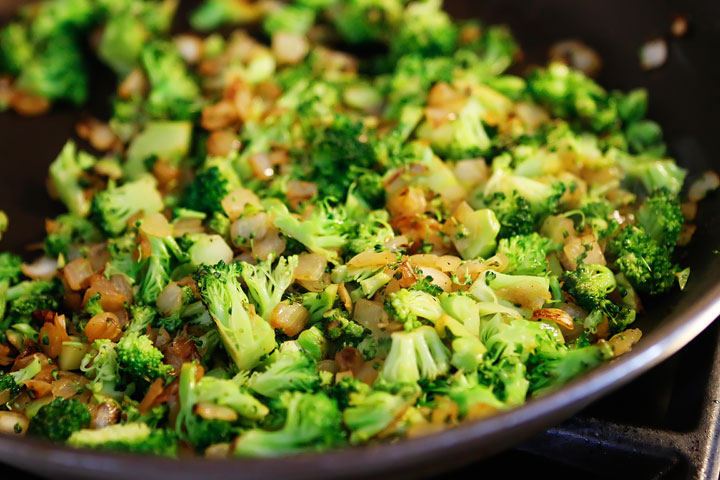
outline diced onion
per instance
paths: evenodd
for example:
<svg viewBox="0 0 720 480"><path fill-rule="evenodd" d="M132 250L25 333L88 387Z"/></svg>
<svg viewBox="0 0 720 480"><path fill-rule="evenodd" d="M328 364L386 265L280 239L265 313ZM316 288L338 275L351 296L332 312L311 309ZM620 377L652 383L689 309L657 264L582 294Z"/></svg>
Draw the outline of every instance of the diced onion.
<svg viewBox="0 0 720 480"><path fill-rule="evenodd" d="M688 193L688 199L693 202L698 202L704 199L708 193L717 189L720 187L720 178L716 172L712 171L706 171L696 180L690 186Z"/></svg>
<svg viewBox="0 0 720 480"><path fill-rule="evenodd" d="M195 407L195 413L207 420L220 420L230 422L237 420L238 416L234 410L228 407L214 404L209 402L198 402Z"/></svg>
<svg viewBox="0 0 720 480"><path fill-rule="evenodd" d="M462 261L459 257L451 255L446 255L440 256L432 254L418 254L410 256L409 260L413 265L421 267L432 267L440 270L444 272L449 272L457 270L460 266Z"/></svg>
<svg viewBox="0 0 720 480"><path fill-rule="evenodd" d="M443 289L446 293L452 289L452 281L448 275L437 269L430 267L419 267L420 270L423 276L429 276L432 278L431 283L438 286Z"/></svg>
<svg viewBox="0 0 720 480"><path fill-rule="evenodd" d="M202 264L213 265L217 264L221 260L227 264L231 262L233 257L233 252L221 235L205 235L200 238L190 247L189 252L192 263L197 266Z"/></svg>
<svg viewBox="0 0 720 480"><path fill-rule="evenodd" d="M556 308L540 308L542 309L535 310L532 315L532 320L540 320L552 322L572 330L574 327L573 317L563 310Z"/></svg>
<svg viewBox="0 0 720 480"><path fill-rule="evenodd" d="M92 343L98 339L106 339L113 340L122 332L118 318L115 314L108 312L103 312L103 313L93 316L88 322L85 328L85 333L90 343Z"/></svg>
<svg viewBox="0 0 720 480"><path fill-rule="evenodd" d="M72 290L80 290L88 287L89 285L90 279L94 272L90 263L85 257L79 257L66 265L63 270L64 277Z"/></svg>
<svg viewBox="0 0 720 480"><path fill-rule="evenodd" d="M252 248L253 255L261 260L266 260L271 255L279 256L286 248L286 240L280 236L278 230L272 227L265 236L260 240L254 242Z"/></svg>
<svg viewBox="0 0 720 480"><path fill-rule="evenodd" d="M30 420L24 415L20 413L8 411L0 411L0 432L5 434L24 435L28 429Z"/></svg>
<svg viewBox="0 0 720 480"><path fill-rule="evenodd" d="M260 201L256 194L250 190L240 187L238 187L223 198L222 203L223 209L230 219L232 221L238 219L243 213L247 205L259 205Z"/></svg>
<svg viewBox="0 0 720 480"><path fill-rule="evenodd" d="M56 260L45 256L39 258L31 264L23 264L21 268L23 274L34 279L49 280L56 276L58 268L58 264Z"/></svg>
<svg viewBox="0 0 720 480"><path fill-rule="evenodd" d="M371 250L367 250L356 255L347 262L347 268L359 268L376 266L378 267L387 265L396 261L397 257L394 253L386 251L378 252Z"/></svg>
<svg viewBox="0 0 720 480"><path fill-rule="evenodd" d="M231 226L230 232L233 243L239 246L246 246L250 239L260 239L265 237L271 220L266 213L262 212L255 215L242 217L236 220Z"/></svg>
<svg viewBox="0 0 720 480"><path fill-rule="evenodd" d="M160 238L168 237L172 235L173 231L166 217L160 213L154 213L143 218L141 222L140 229L142 232L149 236Z"/></svg>
<svg viewBox="0 0 720 480"><path fill-rule="evenodd" d="M619 333L610 338L608 341L613 351L614 356L619 356L631 350L632 346L640 340L642 333L640 329L632 328Z"/></svg>
<svg viewBox="0 0 720 480"><path fill-rule="evenodd" d="M272 310L269 324L274 328L282 330L286 336L293 337L302 331L310 317L309 311L299 303L291 303L287 301L283 301Z"/></svg>
<svg viewBox="0 0 720 480"><path fill-rule="evenodd" d="M279 64L297 64L306 56L309 50L309 44L307 38L303 35L281 31L272 35L272 49L276 59Z"/></svg>
<svg viewBox="0 0 720 480"><path fill-rule="evenodd" d="M298 264L294 272L294 276L295 280L306 281L317 281L321 279L327 267L327 259L322 255L315 253L301 253L298 258Z"/></svg>
<svg viewBox="0 0 720 480"><path fill-rule="evenodd" d="M162 316L166 317L178 311L182 306L182 290L178 284L174 282L170 282L159 294L156 301L158 311Z"/></svg>

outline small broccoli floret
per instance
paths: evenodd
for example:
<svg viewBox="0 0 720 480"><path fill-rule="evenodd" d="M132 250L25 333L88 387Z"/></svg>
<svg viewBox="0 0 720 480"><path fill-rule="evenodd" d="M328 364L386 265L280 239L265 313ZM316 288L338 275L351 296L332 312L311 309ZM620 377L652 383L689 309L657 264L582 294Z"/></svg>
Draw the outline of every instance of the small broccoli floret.
<svg viewBox="0 0 720 480"><path fill-rule="evenodd" d="M171 261L173 257L185 260L186 256L182 251L173 237L168 237L160 238L152 236L148 236L148 241L151 247L150 257L143 261L145 270L140 282L139 290L137 294L139 299L146 304L154 304L160 294L170 281Z"/></svg>
<svg viewBox="0 0 720 480"><path fill-rule="evenodd" d="M9 252L2 252L0 255L0 282L5 281L9 283L14 283L19 279L22 273L21 269L22 265L22 260L20 257Z"/></svg>
<svg viewBox="0 0 720 480"><path fill-rule="evenodd" d="M283 32L301 34L305 34L312 26L315 20L315 10L302 6L290 5L286 5L282 7L271 11L265 16L263 23L263 28L268 37L276 33Z"/></svg>
<svg viewBox="0 0 720 480"><path fill-rule="evenodd" d="M318 293L312 292L308 292L302 295L302 305L310 312L309 324L314 324L322 320L324 314L332 309L338 297L337 293L338 289L338 284L329 284L323 291Z"/></svg>
<svg viewBox="0 0 720 480"><path fill-rule="evenodd" d="M197 9L192 12L190 19L190 23L193 29L201 31L209 31L214 30L222 26L243 24L256 20L261 13L261 9L256 4L242 0L206 0Z"/></svg>
<svg viewBox="0 0 720 480"><path fill-rule="evenodd" d="M265 371L253 373L248 383L249 388L266 397L277 397L284 391L292 390L311 391L318 387L320 380L316 364L308 355L291 345L283 345L275 361L269 365Z"/></svg>
<svg viewBox="0 0 720 480"><path fill-rule="evenodd" d="M395 59L407 54L417 53L425 57L430 57L450 54L455 49L458 39L458 30L446 12L441 9L441 0L422 0L410 4L406 7L399 25L390 42L390 52Z"/></svg>
<svg viewBox="0 0 720 480"><path fill-rule="evenodd" d="M660 294L670 289L676 280L675 272L679 271L679 267L672 263L671 257L672 251L668 248L662 246L655 241L641 229L636 227L626 227L608 245L608 250L618 255L615 263L622 272L636 289L652 295Z"/></svg>
<svg viewBox="0 0 720 480"><path fill-rule="evenodd" d="M614 150L618 163L624 171L627 177L633 180L640 182L648 193L659 191L664 191L672 195L678 195L683 185L687 172L686 170L680 167L671 159L659 159L649 156L633 156L628 154L624 154Z"/></svg>
<svg viewBox="0 0 720 480"><path fill-rule="evenodd" d="M498 246L497 253L502 253L508 257L509 263L503 272L511 274L528 275L537 276L545 274L548 269L548 264L546 258L547 253L555 247L550 239L541 236L535 232L528 235L520 235L501 239Z"/></svg>
<svg viewBox="0 0 720 480"><path fill-rule="evenodd" d="M5 299L8 303L8 310L10 314L22 317L26 317L32 314L33 311L40 309L53 310L57 310L59 306L57 295L57 284L52 281L44 280L26 280L15 285L7 289L5 293Z"/></svg>
<svg viewBox="0 0 720 480"><path fill-rule="evenodd" d="M163 354L154 346L152 341L147 335L131 332L124 335L117 344L117 359L119 372L134 380L148 379L152 380L163 377L172 371L172 366L163 364Z"/></svg>
<svg viewBox="0 0 720 480"><path fill-rule="evenodd" d="M344 200L351 185L355 182L357 169L371 169L376 163L375 153L370 143L364 139L363 125L346 116L337 116L332 124L324 129L311 131L309 140L311 155L311 168L307 177L317 184L319 192L322 198L330 197L340 201Z"/></svg>
<svg viewBox="0 0 720 480"><path fill-rule="evenodd" d="M82 403L76 399L67 399L59 397L48 404L41 407L31 421L28 432L29 434L44 437L54 441L65 441L74 432L89 427L91 419L90 413L87 407Z"/></svg>
<svg viewBox="0 0 720 480"><path fill-rule="evenodd" d="M272 311L280 302L284 293L293 281L293 273L298 263L298 257L295 255L287 257L280 257L274 269L272 268L273 256L271 255L268 259L255 265L243 262L241 273L243 279L248 288L248 292L259 313L265 320L269 320Z"/></svg>
<svg viewBox="0 0 720 480"><path fill-rule="evenodd" d="M303 352L304 352L311 358L317 362L323 359L327 352L327 341L322 332L319 328L313 326L302 331L299 335L297 341Z"/></svg>
<svg viewBox="0 0 720 480"><path fill-rule="evenodd" d="M8 403L12 401L19 395L20 391L20 387L15 381L13 377L8 374L0 373L0 395L5 400L3 405Z"/></svg>
<svg viewBox="0 0 720 480"><path fill-rule="evenodd" d="M92 350L85 354L80 365L80 370L91 380L88 385L91 390L95 393L100 393L110 396L116 396L120 395L115 391L115 386L119 383L116 344L107 339L99 339L92 343Z"/></svg>
<svg viewBox="0 0 720 480"><path fill-rule="evenodd" d="M455 119L439 127L426 123L420 126L417 134L419 138L427 138L431 143L434 151L443 158L452 159L458 159L477 158L487 154L491 145L491 141L481 121L486 111L478 100L471 99L466 104L457 114Z"/></svg>
<svg viewBox="0 0 720 480"><path fill-rule="evenodd" d="M33 54L22 67L15 84L18 89L42 96L50 100L64 100L78 105L86 101L88 93L88 77L80 45L73 35L65 32L59 32L44 40L38 42Z"/></svg>
<svg viewBox="0 0 720 480"><path fill-rule="evenodd" d="M267 322L257 315L251 315L248 309L249 301L242 289L239 280L241 273L241 268L239 264L235 263L228 265L222 262L214 266L202 265L195 277L199 293L209 312L216 324L226 350L240 370L249 370L258 364L263 356L271 352L276 346L275 341L274 330Z"/></svg>
<svg viewBox="0 0 720 480"><path fill-rule="evenodd" d="M61 152L49 167L49 176L55 190L70 212L74 215L81 217L86 216L90 210L90 201L85 195L83 179L85 170L89 169L96 161L92 156L83 152L78 152L74 141L68 141Z"/></svg>
<svg viewBox="0 0 720 480"><path fill-rule="evenodd" d="M560 386L584 372L596 366L602 362L612 357L612 352L608 344L603 345L595 345L579 348L558 347L549 351L541 350L531 356L528 362L529 366L530 394L535 395L541 394Z"/></svg>
<svg viewBox="0 0 720 480"><path fill-rule="evenodd" d="M495 213L501 226L498 235L499 238L511 238L517 235L529 235L534 231L535 221L535 217L527 200L515 191L510 195L500 192L496 192L483 200L484 204Z"/></svg>
<svg viewBox="0 0 720 480"><path fill-rule="evenodd" d="M385 41L398 22L403 11L403 2L399 0L350 0L342 2L337 2L329 8L328 12L337 31L344 40L352 44L359 44L365 42L372 42Z"/></svg>
<svg viewBox="0 0 720 480"><path fill-rule="evenodd" d="M296 392L288 392L281 399L287 411L285 422L281 429L276 431L266 431L258 429L253 429L244 433L236 440L233 451L236 456L248 456L265 457L285 455L307 450L321 451L339 445L343 442L342 423L342 417L335 402L322 393L313 394Z"/></svg>
<svg viewBox="0 0 720 480"><path fill-rule="evenodd" d="M48 234L44 241L44 249L47 255L55 257L61 254L66 256L71 245L83 245L91 243L99 242L102 238L101 234L91 221L85 218L71 214L57 216L53 223L53 228Z"/></svg>
<svg viewBox="0 0 720 480"><path fill-rule="evenodd" d="M184 120L194 117L199 110L198 97L200 97L200 90L197 84L188 71L180 55L172 44L158 41L146 44L141 53L142 64L148 76L151 88L148 98L147 109L153 118Z"/></svg>
<svg viewBox="0 0 720 480"><path fill-rule="evenodd" d="M497 245L496 238L502 228L493 210L487 209L474 210L464 201L455 210L451 219L449 234L454 245L463 259L473 259L479 257L489 257L495 250Z"/></svg>
<svg viewBox="0 0 720 480"><path fill-rule="evenodd" d="M145 124L144 129L132 138L127 150L127 159L123 167L126 179L135 180L148 173L148 159L161 158L170 161L178 161L187 155L190 148L193 125L191 121L152 121Z"/></svg>
<svg viewBox="0 0 720 480"><path fill-rule="evenodd" d="M130 321L125 328L126 332L133 332L142 333L146 332L147 328L151 324L158 313L155 309L147 305L135 304L130 307Z"/></svg>
<svg viewBox="0 0 720 480"><path fill-rule="evenodd" d="M464 417L473 410L476 406L481 405L484 409L501 410L508 407L501 400L497 398L492 389L488 386L483 384L479 384L477 375L456 375L448 385L438 390L446 394L458 405L460 416Z"/></svg>
<svg viewBox="0 0 720 480"><path fill-rule="evenodd" d="M392 334L392 345L378 378L381 383L385 382L391 385L400 384L412 384L422 379L431 381L448 372L450 365L450 356L449 351L441 341L435 329L429 326L421 326L410 332L396 332Z"/></svg>
<svg viewBox="0 0 720 480"><path fill-rule="evenodd" d="M33 51L33 46L29 34L27 26L20 23L10 23L0 30L0 69L13 75L16 75L22 71L23 66L27 64L32 59Z"/></svg>
<svg viewBox="0 0 720 480"><path fill-rule="evenodd" d="M131 453L150 454L168 456L177 456L177 441L173 433L162 429L153 429L144 423L126 423L107 426L98 430L88 429L79 430L72 433L67 440L68 445L75 448L118 451Z"/></svg>
<svg viewBox="0 0 720 480"><path fill-rule="evenodd" d="M591 310L601 305L604 301L606 296L614 290L616 286L616 282L613 272L608 268L602 265L594 264L582 264L577 267L575 271L566 271L563 278L563 289L575 298L577 304L584 308Z"/></svg>
<svg viewBox="0 0 720 480"><path fill-rule="evenodd" d="M345 214L340 209L331 207L324 203L316 205L310 218L306 220L301 220L291 214L283 204L274 202L270 206L269 210L274 216L273 224L284 234L300 242L311 251L323 255L329 261L336 264L340 262L337 250L345 246L347 239L344 230Z"/></svg>
<svg viewBox="0 0 720 480"><path fill-rule="evenodd" d="M354 444L366 442L385 429L399 417L412 403L412 399L400 394L393 394L382 391L373 390L361 383L359 391L349 394L349 405L343 412L343 422L350 431L350 442Z"/></svg>
<svg viewBox="0 0 720 480"><path fill-rule="evenodd" d="M661 245L672 248L676 245L679 234L683 224L684 220L677 198L665 192L658 192L647 198L637 212L636 217L639 224L651 238Z"/></svg>
<svg viewBox="0 0 720 480"><path fill-rule="evenodd" d="M385 210L376 210L374 211L366 212L359 218L355 219L352 226L349 230L348 235L349 240L346 248L347 254L355 255L384 245L386 241L394 237L394 232L392 228L388 223L388 212ZM350 194L347 199L350 199Z"/></svg>
<svg viewBox="0 0 720 480"><path fill-rule="evenodd" d="M406 330L410 330L421 325L418 318L423 318L435 323L442 315L442 308L438 299L430 294L417 290L401 289L390 294L385 302L385 308L388 313L398 320L404 323Z"/></svg>
<svg viewBox="0 0 720 480"><path fill-rule="evenodd" d="M150 214L160 212L164 207L162 198L156 187L155 177L145 176L138 180L126 183L119 187L112 187L97 193L93 198L91 215L98 226L108 235L117 236L125 230L129 219L139 212Z"/></svg>
<svg viewBox="0 0 720 480"><path fill-rule="evenodd" d="M191 209L208 213L218 212L222 212L222 201L230 191L227 178L223 176L219 168L213 166L197 174L194 180L189 184L184 193L183 200L183 205Z"/></svg>
<svg viewBox="0 0 720 480"><path fill-rule="evenodd" d="M341 345L346 345L357 346L365 336L367 330L363 326L349 318L347 313L337 308L326 313L323 317L326 329L326 333L329 339L334 341Z"/></svg>
<svg viewBox="0 0 720 480"><path fill-rule="evenodd" d="M179 381L179 389L180 409L175 425L177 436L190 443L198 450L202 450L211 444L229 441L237 430L234 422L216 419L204 419L195 412L195 406L200 402L207 402L228 407L245 418L252 420L260 420L268 414L268 408L242 389L234 380L227 380L204 376L198 382L197 377L198 366L190 363L185 363L182 368Z"/></svg>

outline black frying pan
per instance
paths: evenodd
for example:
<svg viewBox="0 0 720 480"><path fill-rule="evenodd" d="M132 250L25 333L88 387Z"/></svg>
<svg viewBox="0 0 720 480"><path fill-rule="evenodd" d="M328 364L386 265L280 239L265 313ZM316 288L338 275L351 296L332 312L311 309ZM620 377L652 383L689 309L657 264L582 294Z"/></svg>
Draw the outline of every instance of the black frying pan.
<svg viewBox="0 0 720 480"><path fill-rule="evenodd" d="M646 301L647 310L638 323L645 335L633 351L575 381L555 393L498 416L419 439L325 453L267 460L238 460L208 461L200 459L173 460L78 451L27 438L0 436L0 460L45 476L77 479L82 478L124 479L133 478L213 479L274 477L283 479L357 477L366 476L418 477L435 473L496 453L572 415L594 400L624 384L679 350L720 314L720 256L711 252L720 248L720 194L713 195L701 205L697 231L692 246L682 253L684 263L693 269L686 290ZM525 49L526 59L543 63L547 46L560 39L580 38L600 52L605 65L599 81L608 88L648 87L650 94L650 117L663 124L672 154L690 171L690 181L706 168L720 168L720 120L720 68L716 60L720 45L720 3L715 1L625 0L480 0L446 1L450 10L459 17L477 16L489 21L508 23ZM43 219L61 211L45 194L44 183L47 167L72 132L82 113L66 108L57 108L45 117L27 119L11 114L0 115L0 157L3 167L0 177L0 207L10 214L11 229L0 245L4 249L20 250L28 243L42 239ZM656 37L669 38L669 58L664 68L646 73L639 68L638 51L642 43ZM107 113L113 77L100 67L93 69L94 93L89 109L95 116ZM691 33L682 39L670 39L668 32L673 12L691 16ZM0 17L8 5L19 0L0 0Z"/></svg>

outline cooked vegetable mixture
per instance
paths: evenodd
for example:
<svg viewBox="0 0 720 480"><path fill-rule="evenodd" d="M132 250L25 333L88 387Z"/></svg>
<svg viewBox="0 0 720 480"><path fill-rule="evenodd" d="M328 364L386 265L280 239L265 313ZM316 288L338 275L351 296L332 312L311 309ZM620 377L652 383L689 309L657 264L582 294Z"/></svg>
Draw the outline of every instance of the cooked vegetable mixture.
<svg viewBox="0 0 720 480"><path fill-rule="evenodd" d="M201 34L170 35L176 0L51 0L25 8L0 34L0 107L26 115L43 113L56 104L82 105L88 97L87 50L117 73L118 85L109 122L89 118L76 127L80 143L70 140L49 167L49 192L67 206L67 212L47 222L42 256L31 264L10 253L0 253L0 431L44 437L76 447L163 455L274 456L422 435L514 408L627 351L641 336L632 326L644 298L684 287L690 273L672 259L676 247L690 242L698 200L718 186L718 175L708 172L679 200L686 172L668 157L659 125L646 118L646 91L608 92L584 74L559 62L529 70L525 77L505 74L520 52L507 28L473 22L455 23L437 0L297 0L291 3L207 0L190 15L190 26Z"/></svg>

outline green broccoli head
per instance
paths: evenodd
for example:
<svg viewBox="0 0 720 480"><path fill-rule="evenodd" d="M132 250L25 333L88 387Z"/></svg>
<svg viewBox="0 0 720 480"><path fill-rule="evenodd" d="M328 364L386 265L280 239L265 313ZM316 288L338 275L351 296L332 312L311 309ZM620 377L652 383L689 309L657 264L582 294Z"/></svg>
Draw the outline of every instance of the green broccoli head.
<svg viewBox="0 0 720 480"><path fill-rule="evenodd" d="M410 330L420 325L419 318L424 318L434 323L438 321L442 314L442 308L438 299L429 293L419 290L401 289L390 294L385 301L385 308L391 316L404 323L407 330Z"/></svg>
<svg viewBox="0 0 720 480"><path fill-rule="evenodd" d="M556 247L551 240L541 236L537 232L526 235L518 235L508 238L504 238L499 241L497 252L506 255L510 261L504 272L513 274L539 276L545 274L548 269L548 265L546 257L547 253Z"/></svg>
<svg viewBox="0 0 720 480"><path fill-rule="evenodd" d="M223 261L214 266L202 265L195 276L199 293L217 327L224 344L225 348L240 370L248 370L258 365L262 358L276 347L274 330L267 322L257 315L252 315L248 309L249 301L240 284L241 268L239 263L226 265Z"/></svg>
<svg viewBox="0 0 720 480"><path fill-rule="evenodd" d="M378 378L378 383L393 385L412 384L422 379L431 381L448 372L450 367L450 356L449 351L442 342L434 328L429 326L421 326L410 332L396 332L392 334L392 345Z"/></svg>
<svg viewBox="0 0 720 480"><path fill-rule="evenodd" d="M351 0L344 2L337 2L327 10L335 27L342 38L350 44L359 44L365 42L378 42L387 40L390 33L398 23L403 10L403 2L399 0Z"/></svg>
<svg viewBox="0 0 720 480"><path fill-rule="evenodd" d="M451 54L458 42L458 29L447 13L443 11L440 0L422 0L410 4L406 7L400 23L390 41L390 53L395 59L407 54L416 53L426 57L431 57Z"/></svg>
<svg viewBox="0 0 720 480"><path fill-rule="evenodd" d="M614 253L617 257L615 264L637 290L653 295L663 293L670 289L676 280L675 273L679 271L679 267L671 260L672 250L659 244L643 230L634 226L630 226L623 229L618 236L611 240L607 247L610 252Z"/></svg>
<svg viewBox="0 0 720 480"><path fill-rule="evenodd" d="M277 397L284 391L313 391L319 386L320 380L315 362L308 355L291 345L282 347L276 359L262 372L256 372L250 378L248 384L249 388L266 397Z"/></svg>
<svg viewBox="0 0 720 480"><path fill-rule="evenodd" d="M15 380L11 375L4 373L0 373L0 396L5 400L4 403L8 403L15 399L19 395L20 391L20 385L17 384Z"/></svg>
<svg viewBox="0 0 720 480"><path fill-rule="evenodd" d="M93 197L91 215L96 224L108 235L117 236L125 230L129 219L139 212L150 214L160 212L164 206L162 197L156 187L156 182L153 176L145 176L137 180L126 183L119 187L111 187L98 193Z"/></svg>
<svg viewBox="0 0 720 480"><path fill-rule="evenodd" d="M636 217L639 224L652 239L658 243L671 249L675 247L684 220L677 197L666 192L658 191L646 199L637 212Z"/></svg>
<svg viewBox="0 0 720 480"><path fill-rule="evenodd" d="M14 283L19 279L22 274L21 268L23 263L20 257L9 252L2 252L0 255L0 282L5 281L9 283Z"/></svg>
<svg viewBox="0 0 720 480"><path fill-rule="evenodd" d="M167 456L177 456L177 440L172 432L161 429L153 429L144 423L125 423L112 425L99 429L85 429L74 431L67 440L68 445L75 448L82 448L99 450L118 451L130 453L149 454Z"/></svg>
<svg viewBox="0 0 720 480"><path fill-rule="evenodd" d="M229 192L228 181L223 175L218 167L213 166L197 174L195 178L187 187L183 196L183 205L188 208L210 214L214 212L223 212L222 201Z"/></svg>
<svg viewBox="0 0 720 480"><path fill-rule="evenodd" d="M48 404L41 407L31 421L28 432L29 434L44 437L53 441L65 441L74 432L89 427L91 419L91 415L86 405L75 399L67 399L59 397Z"/></svg>
<svg viewBox="0 0 720 480"><path fill-rule="evenodd" d="M99 242L102 238L100 231L88 219L72 214L59 215L55 220L57 228L47 235L44 241L44 249L47 255L52 257L56 257L60 254L67 255L70 245L82 245Z"/></svg>
<svg viewBox="0 0 720 480"><path fill-rule="evenodd" d="M313 9L298 5L286 5L269 12L263 20L263 29L268 36L281 32L301 34L306 34L315 21L315 12Z"/></svg>
<svg viewBox="0 0 720 480"><path fill-rule="evenodd" d="M49 167L49 177L56 192L71 214L80 217L84 217L90 212L90 202L84 191L84 179L85 171L94 165L96 160L91 156L83 152L78 152L74 141L68 141L61 152Z"/></svg>
<svg viewBox="0 0 720 480"><path fill-rule="evenodd" d="M154 346L152 341L147 335L131 332L124 335L117 344L117 359L119 372L124 375L133 380L140 380L162 378L172 371L172 366L163 363L163 354Z"/></svg>
<svg viewBox="0 0 720 480"><path fill-rule="evenodd" d="M117 345L107 339L99 339L92 343L92 349L83 358L80 365L80 369L90 380L88 386L93 392L115 397L120 395L115 389L120 382L118 376Z"/></svg>
<svg viewBox="0 0 720 480"><path fill-rule="evenodd" d="M584 308L591 310L601 305L607 295L615 289L616 285L616 281L613 273L610 269L603 265L593 264L579 264L575 271L566 271L563 277L563 289L575 298L577 304Z"/></svg>
<svg viewBox="0 0 720 480"><path fill-rule="evenodd" d="M371 389L360 382L358 391L349 394L349 405L343 412L343 422L350 432L350 442L354 444L366 442L381 432L393 423L412 403L413 397L400 394L395 394Z"/></svg>
<svg viewBox="0 0 720 480"><path fill-rule="evenodd" d="M338 288L337 284L331 284L320 292L308 292L302 295L301 303L309 311L310 315L308 323L313 324L320 322L325 314L332 309L338 297Z"/></svg>
<svg viewBox="0 0 720 480"><path fill-rule="evenodd" d="M268 259L255 265L247 263L242 264L241 275L247 286L250 297L257 309L259 315L268 321L273 310L280 302L284 293L293 281L293 273L298 263L297 255L286 257L280 256L273 270L272 264L274 260L272 254Z"/></svg>
<svg viewBox="0 0 720 480"><path fill-rule="evenodd" d="M533 233L535 228L535 217L529 203L526 199L516 192L508 195L502 192L496 192L483 199L484 204L495 213L501 226L498 235L499 238L511 238L517 235L529 235Z"/></svg>
<svg viewBox="0 0 720 480"><path fill-rule="evenodd" d="M238 456L268 457L293 454L302 451L311 450L320 451L343 444L342 417L336 402L323 393L314 394L295 392L287 392L280 399L287 412L283 426L279 430L271 431L252 429L243 433L235 442L233 448L233 453Z"/></svg>
<svg viewBox="0 0 720 480"><path fill-rule="evenodd" d="M560 386L572 379L612 357L612 351L606 343L605 345L594 345L578 348L560 347L548 350L542 348L532 355L528 361L529 369L528 377L530 382L529 391L533 396L544 393Z"/></svg>

